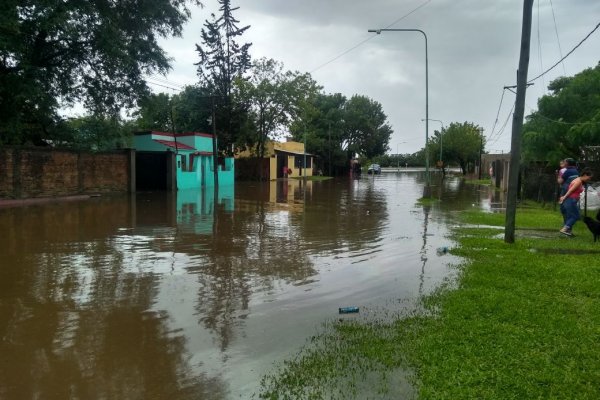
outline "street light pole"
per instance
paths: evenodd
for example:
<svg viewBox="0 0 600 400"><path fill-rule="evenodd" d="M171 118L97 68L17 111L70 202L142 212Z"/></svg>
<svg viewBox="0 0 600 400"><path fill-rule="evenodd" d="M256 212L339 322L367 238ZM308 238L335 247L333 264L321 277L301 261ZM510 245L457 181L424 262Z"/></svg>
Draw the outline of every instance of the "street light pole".
<svg viewBox="0 0 600 400"><path fill-rule="evenodd" d="M425 117L426 127L425 158L426 180L426 188L425 186L423 197L430 197L431 193L430 183L429 162L428 137L428 124L429 120L428 113L428 41L427 36L423 30L417 29L401 29L385 28L383 29L369 29L368 32L380 34L385 31L402 32L417 32L421 33L424 37L425 41L425 66L426 74L425 72L426 98L426 104Z"/></svg>

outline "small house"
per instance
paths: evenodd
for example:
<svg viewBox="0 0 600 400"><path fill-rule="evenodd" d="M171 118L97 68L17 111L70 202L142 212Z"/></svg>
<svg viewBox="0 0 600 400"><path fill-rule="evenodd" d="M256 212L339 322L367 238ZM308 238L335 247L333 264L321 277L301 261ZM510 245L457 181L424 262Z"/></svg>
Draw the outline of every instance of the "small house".
<svg viewBox="0 0 600 400"><path fill-rule="evenodd" d="M280 142L268 141L265 145L265 150L264 157L257 165L250 160L256 160L256 151L247 150L236 154L236 158L239 165L243 165L248 164L248 168L238 171L241 175L243 171L246 175L239 177L250 179L262 178L268 180L275 180L279 178L313 176L314 155L305 152L304 143L289 140L285 142ZM251 174L254 176L245 176Z"/></svg>
<svg viewBox="0 0 600 400"><path fill-rule="evenodd" d="M134 139L134 146L136 150L136 185L138 190L175 190L190 189L215 186L214 173L213 134L192 132L176 134L156 131L136 132ZM218 162L218 186L230 185L234 184L234 159L230 157L219 157Z"/></svg>

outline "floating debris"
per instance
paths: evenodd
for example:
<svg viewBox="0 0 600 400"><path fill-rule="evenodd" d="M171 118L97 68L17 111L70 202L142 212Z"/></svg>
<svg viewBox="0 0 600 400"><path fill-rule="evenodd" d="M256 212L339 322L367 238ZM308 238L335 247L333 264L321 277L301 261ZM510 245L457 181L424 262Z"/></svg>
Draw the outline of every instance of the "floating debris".
<svg viewBox="0 0 600 400"><path fill-rule="evenodd" d="M358 313L359 311L359 307L355 306L351 306L347 307L340 307L339 310L339 314Z"/></svg>

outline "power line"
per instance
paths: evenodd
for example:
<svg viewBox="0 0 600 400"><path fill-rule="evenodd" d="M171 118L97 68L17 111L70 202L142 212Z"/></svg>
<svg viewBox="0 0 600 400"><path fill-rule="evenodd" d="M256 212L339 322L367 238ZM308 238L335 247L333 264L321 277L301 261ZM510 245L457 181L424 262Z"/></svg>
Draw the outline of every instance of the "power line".
<svg viewBox="0 0 600 400"><path fill-rule="evenodd" d="M149 78L146 78L146 82L149 84L161 87L175 91L182 91L182 89L169 86L154 82L149 80Z"/></svg>
<svg viewBox="0 0 600 400"><path fill-rule="evenodd" d="M180 84L176 82L172 81L171 81L160 75L156 74L151 74L148 78L158 82L166 84L175 87L182 88L182 89L186 87L186 85Z"/></svg>
<svg viewBox="0 0 600 400"><path fill-rule="evenodd" d="M529 81L528 83L530 83L534 81L543 76L550 71L565 59L571 54L600 27L600 23L598 23L593 30L589 33L570 51L563 57L552 66L542 73Z"/></svg>
<svg viewBox="0 0 600 400"><path fill-rule="evenodd" d="M512 106L502 127L497 133L495 138L493 139L492 140L490 136L490 140L489 144L492 144L498 141L499 140L507 125L509 120L513 113L513 111L515 107L515 103L513 103L513 106Z"/></svg>
<svg viewBox="0 0 600 400"><path fill-rule="evenodd" d="M375 38L375 35L370 35L368 38L361 41L355 45L348 49L326 62L320 65L309 72L311 74L320 69L330 64L367 42ZM396 20L384 28L385 29L389 28L393 26L405 18L409 16L432 1L431 0L427 0L417 7L401 17Z"/></svg>
<svg viewBox="0 0 600 400"><path fill-rule="evenodd" d="M499 106L498 109L495 121L489 135L488 140L490 139L493 134L498 121L499 116L502 105L503 99L506 89L505 87L502 92L502 93Z"/></svg>
<svg viewBox="0 0 600 400"><path fill-rule="evenodd" d="M538 1L537 4L537 33L538 49L538 53L540 65L540 70L542 71L544 70L543 66L542 53L541 43L540 36L540 1ZM542 90L546 87L544 79L542 79ZM561 56L562 58L562 53Z"/></svg>
<svg viewBox="0 0 600 400"><path fill-rule="evenodd" d="M600 121L588 120L589 121L577 122L567 122L553 119L542 114L537 111L528 104L527 105L529 108L531 113L530 116L537 117L539 117L550 122L566 125L573 125L571 126L578 125L591 123L594 124L600 124Z"/></svg>
<svg viewBox="0 0 600 400"><path fill-rule="evenodd" d="M551 7L554 24L555 31L559 50L559 54L562 59L562 51L559 37L557 25L552 0L549 0ZM563 71L564 75L566 75L566 71L564 63L562 63Z"/></svg>

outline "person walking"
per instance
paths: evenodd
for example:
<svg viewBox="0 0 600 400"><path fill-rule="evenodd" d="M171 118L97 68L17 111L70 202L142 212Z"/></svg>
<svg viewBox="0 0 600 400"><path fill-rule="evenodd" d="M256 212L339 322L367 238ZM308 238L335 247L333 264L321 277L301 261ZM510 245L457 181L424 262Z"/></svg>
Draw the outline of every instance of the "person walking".
<svg viewBox="0 0 600 400"><path fill-rule="evenodd" d="M563 196L567 191L571 182L577 177L580 176L576 166L576 161L571 158L566 158L559 163L561 168L558 172L557 182L560 186L559 196ZM563 223L566 224L567 217L567 213L565 208L561 202L560 204L560 211L562 215L563 219Z"/></svg>
<svg viewBox="0 0 600 400"><path fill-rule="evenodd" d="M574 178L569 185L567 191L559 199L559 204L561 204L561 212L564 208L565 216L564 226L561 228L559 232L567 236L573 236L572 229L575 224L580 219L579 202L580 196L584 189L585 184L590 181L593 175L591 170L589 168L585 168L579 177Z"/></svg>

